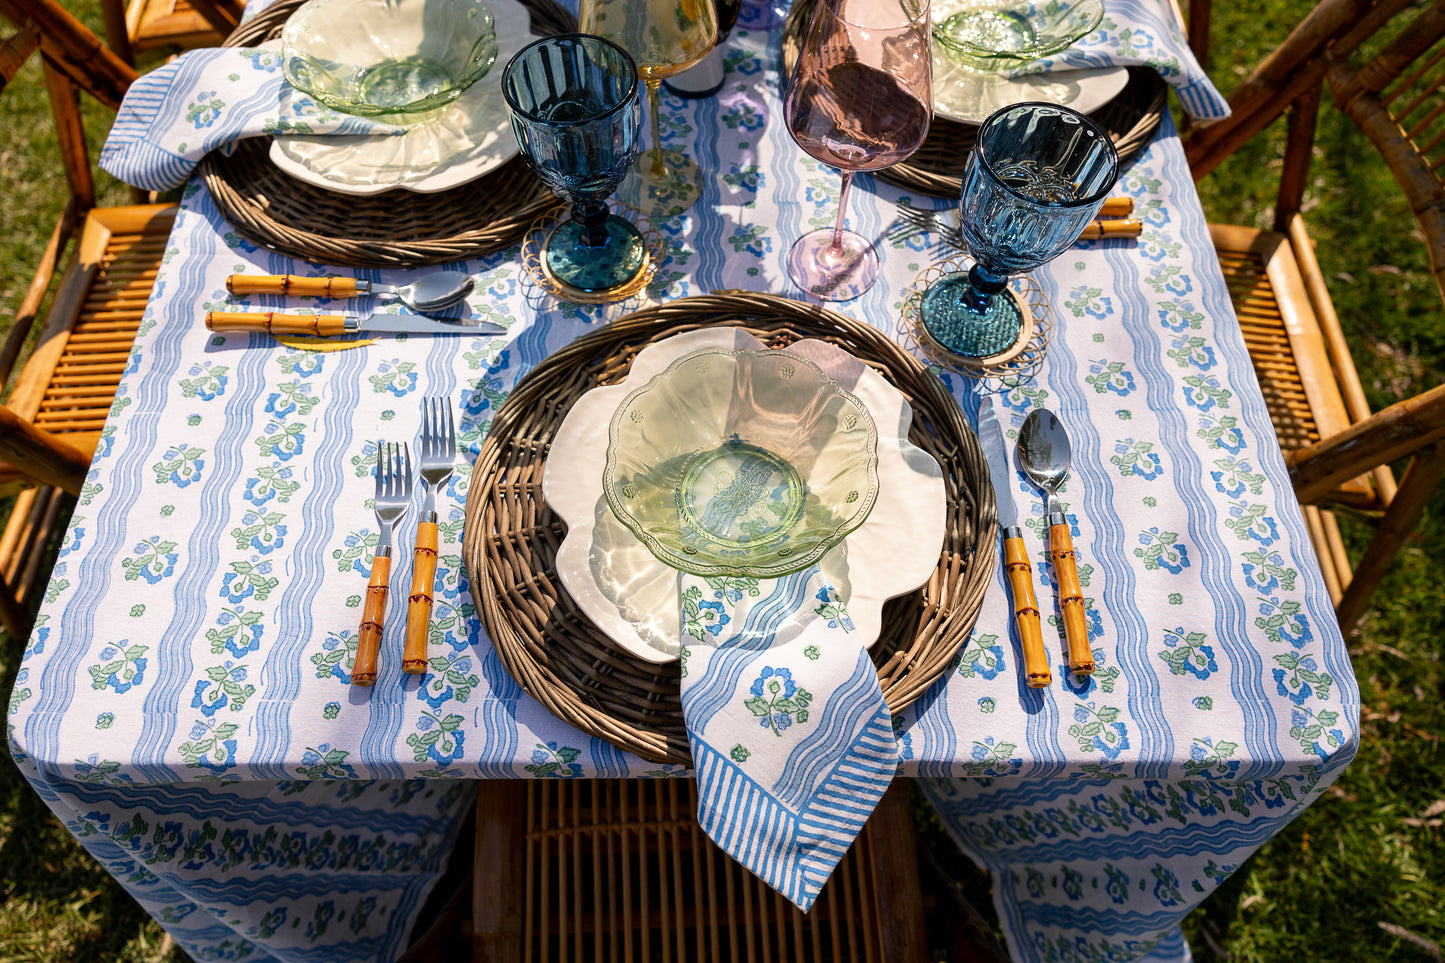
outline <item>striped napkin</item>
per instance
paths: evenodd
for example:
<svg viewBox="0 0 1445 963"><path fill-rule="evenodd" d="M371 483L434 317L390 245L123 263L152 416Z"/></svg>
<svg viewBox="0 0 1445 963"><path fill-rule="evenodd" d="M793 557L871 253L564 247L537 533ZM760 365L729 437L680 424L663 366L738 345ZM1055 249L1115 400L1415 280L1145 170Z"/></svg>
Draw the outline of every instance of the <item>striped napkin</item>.
<svg viewBox="0 0 1445 963"><path fill-rule="evenodd" d="M1121 66L1140 65L1154 68L1174 90L1185 111L1196 121L1205 122L1227 118L1231 111L1227 101L1219 92L1197 61L1180 31L1178 19L1167 0L1105 0L1105 16L1098 29L1058 54L1032 62L1014 72L1014 76L1043 72Z"/></svg>
<svg viewBox="0 0 1445 963"><path fill-rule="evenodd" d="M331 110L292 88L281 73L281 56L278 48L196 48L140 77L128 90L98 162L102 168L123 181L145 190L162 191L182 186L202 158L213 149L229 149L241 138L275 134L401 134L403 128Z"/></svg>
<svg viewBox="0 0 1445 963"><path fill-rule="evenodd" d="M875 668L836 591L818 565L778 580L681 574L682 652L681 701L698 783L700 825L721 848L806 912L888 787L900 760L891 720Z"/></svg>

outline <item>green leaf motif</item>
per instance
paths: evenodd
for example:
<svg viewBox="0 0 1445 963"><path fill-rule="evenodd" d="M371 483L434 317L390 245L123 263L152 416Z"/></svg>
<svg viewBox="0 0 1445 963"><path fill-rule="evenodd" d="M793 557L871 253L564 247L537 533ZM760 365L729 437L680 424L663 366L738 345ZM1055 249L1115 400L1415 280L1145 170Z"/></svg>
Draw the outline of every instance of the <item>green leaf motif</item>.
<svg viewBox="0 0 1445 963"><path fill-rule="evenodd" d="M135 644L122 649L117 649L116 656L103 663L90 665L87 670L92 677L92 689L103 690L109 685L113 675L120 684L130 683L135 679L139 671L137 663L148 649L146 645Z"/></svg>
<svg viewBox="0 0 1445 963"><path fill-rule="evenodd" d="M193 738L181 744L178 750L188 766L197 767L203 757L211 757L213 764L223 764L230 761L230 750L224 743L239 730L239 724L227 722L215 724L205 721L197 722L193 732Z"/></svg>

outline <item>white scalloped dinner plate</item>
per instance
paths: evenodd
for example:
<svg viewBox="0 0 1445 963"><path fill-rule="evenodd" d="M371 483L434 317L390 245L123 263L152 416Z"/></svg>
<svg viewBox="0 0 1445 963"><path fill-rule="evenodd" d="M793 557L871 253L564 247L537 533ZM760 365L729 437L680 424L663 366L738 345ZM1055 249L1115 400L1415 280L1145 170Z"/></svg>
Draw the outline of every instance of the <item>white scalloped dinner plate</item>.
<svg viewBox="0 0 1445 963"><path fill-rule="evenodd" d="M1010 77L973 71L948 56L947 52L935 45L933 51L933 81L934 109L937 116L972 125L979 125L998 109L1020 102L1043 102L1067 106L1081 113L1088 114L1107 104L1123 90L1128 80L1127 67L1112 67L1038 73Z"/></svg>
<svg viewBox="0 0 1445 963"><path fill-rule="evenodd" d="M530 13L516 0L487 0L496 24L498 54L492 69L451 103L397 135L285 135L275 137L268 157L279 169L303 182L340 193L371 195L399 188L424 193L444 191L479 178L513 158L519 151L501 89L501 78L508 61L533 38L530 33Z"/></svg>
<svg viewBox="0 0 1445 963"><path fill-rule="evenodd" d="M553 439L543 476L543 489L548 505L569 524L555 561L561 583L582 610L624 651L655 664L677 659L681 638L677 571L655 558L610 512L602 487L610 419L624 397L683 355L706 348L758 349L766 346L740 328L716 327L685 333L648 346L635 358L626 381L589 391L574 404ZM935 459L906 440L913 414L905 398L871 367L827 342L804 340L786 349L810 359L864 403L878 426L879 494L868 519L819 562L846 606L857 632L869 647L879 639L883 602L921 586L933 573L943 546L946 505L942 472Z"/></svg>

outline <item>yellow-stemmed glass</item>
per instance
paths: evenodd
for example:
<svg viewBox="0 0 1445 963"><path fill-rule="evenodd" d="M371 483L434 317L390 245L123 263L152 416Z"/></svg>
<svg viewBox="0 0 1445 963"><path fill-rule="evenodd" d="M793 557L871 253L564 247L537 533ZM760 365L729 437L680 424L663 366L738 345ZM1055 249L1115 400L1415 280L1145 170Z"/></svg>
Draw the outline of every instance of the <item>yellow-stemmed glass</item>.
<svg viewBox="0 0 1445 963"><path fill-rule="evenodd" d="M581 0L578 17L580 31L612 40L632 56L648 92L653 149L642 156L617 189L618 198L653 218L674 216L690 208L702 191L702 174L695 162L681 151L662 148L657 97L663 80L687 70L706 58L717 40L718 30L714 0Z"/></svg>

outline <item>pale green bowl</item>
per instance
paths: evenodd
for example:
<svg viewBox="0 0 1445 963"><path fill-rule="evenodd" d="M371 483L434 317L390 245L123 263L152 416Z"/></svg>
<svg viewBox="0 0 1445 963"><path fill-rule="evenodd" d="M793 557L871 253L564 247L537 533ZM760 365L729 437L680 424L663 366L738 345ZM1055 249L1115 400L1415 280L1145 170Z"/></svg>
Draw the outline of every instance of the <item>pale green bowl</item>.
<svg viewBox="0 0 1445 963"><path fill-rule="evenodd" d="M611 420L603 489L612 512L661 562L692 574L776 577L807 568L866 520L877 496L877 436L874 422L863 404L810 361L782 350L705 350L686 355L623 400Z"/></svg>
<svg viewBox="0 0 1445 963"><path fill-rule="evenodd" d="M479 0L310 0L290 17L281 33L283 75L294 88L341 112L360 115L409 114L433 110L449 103L491 69L498 53L492 10Z"/></svg>
<svg viewBox="0 0 1445 963"><path fill-rule="evenodd" d="M986 72L1006 72L1065 49L1095 30L1103 20L1104 0L940 0L932 6L933 38L949 56L969 67Z"/></svg>

